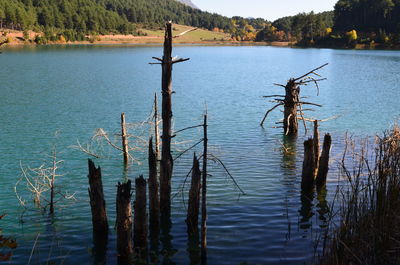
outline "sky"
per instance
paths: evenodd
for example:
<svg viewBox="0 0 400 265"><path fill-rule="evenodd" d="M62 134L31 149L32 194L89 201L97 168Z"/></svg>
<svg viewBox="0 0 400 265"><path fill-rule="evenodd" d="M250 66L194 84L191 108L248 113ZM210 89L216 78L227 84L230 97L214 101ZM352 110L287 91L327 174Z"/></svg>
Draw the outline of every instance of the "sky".
<svg viewBox="0 0 400 265"><path fill-rule="evenodd" d="M294 15L303 12L310 12L312 11L317 12L328 11L332 10L337 0L192 0L192 2L202 10L220 14L230 17L237 15L244 17L261 17L266 19L272 21L285 16Z"/></svg>

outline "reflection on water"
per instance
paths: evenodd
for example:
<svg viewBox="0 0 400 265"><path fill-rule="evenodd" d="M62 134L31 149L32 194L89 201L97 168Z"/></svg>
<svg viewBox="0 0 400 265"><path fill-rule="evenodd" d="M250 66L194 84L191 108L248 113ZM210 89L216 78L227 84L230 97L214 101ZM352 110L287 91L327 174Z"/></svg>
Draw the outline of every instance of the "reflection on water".
<svg viewBox="0 0 400 265"><path fill-rule="evenodd" d="M190 262L190 265L195 265L200 264L201 258L201 250L199 240L199 235L200 234L196 233L191 236L188 237L187 246L187 250Z"/></svg>
<svg viewBox="0 0 400 265"><path fill-rule="evenodd" d="M316 206L317 208L318 216L319 214L320 226L322 228L326 228L327 224L327 214L328 216L330 210L329 207L326 197L327 197L327 189L325 184L324 186L317 188L317 198L318 202Z"/></svg>
<svg viewBox="0 0 400 265"><path fill-rule="evenodd" d="M313 211L313 202L315 194L314 188L310 190L307 190L301 191L300 199L301 203L301 207L299 211L301 219L300 220L299 225L301 229L306 230L310 229L312 225L312 221L311 223L310 220L314 214Z"/></svg>
<svg viewBox="0 0 400 265"><path fill-rule="evenodd" d="M297 145L297 137L295 136L291 136L283 135L282 138L281 147L282 159L282 167L286 173L287 174L291 174L296 173L296 169Z"/></svg>
<svg viewBox="0 0 400 265"><path fill-rule="evenodd" d="M162 257L162 264L167 265L177 264L171 260L173 257L177 251L178 250L174 249L172 243L173 237L171 233L172 224L170 215L163 213L161 215L160 222L161 232L160 241L162 245L161 253Z"/></svg>

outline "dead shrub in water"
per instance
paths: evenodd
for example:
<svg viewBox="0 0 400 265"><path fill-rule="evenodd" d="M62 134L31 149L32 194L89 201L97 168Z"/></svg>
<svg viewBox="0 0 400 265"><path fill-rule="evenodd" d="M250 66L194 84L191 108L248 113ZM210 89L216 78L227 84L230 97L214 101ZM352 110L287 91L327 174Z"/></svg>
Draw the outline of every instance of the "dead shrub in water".
<svg viewBox="0 0 400 265"><path fill-rule="evenodd" d="M376 137L375 147L372 156L368 156L368 145L365 141L358 153L353 142L346 142L346 149L340 164L341 172L349 183L338 190L337 199L340 204L338 212L340 220L339 225L328 232L325 240L323 253L319 263L324 264L400 264L400 129L397 125L393 129L385 131L382 137ZM372 166L368 157L372 157ZM347 166L353 162L353 166Z"/></svg>

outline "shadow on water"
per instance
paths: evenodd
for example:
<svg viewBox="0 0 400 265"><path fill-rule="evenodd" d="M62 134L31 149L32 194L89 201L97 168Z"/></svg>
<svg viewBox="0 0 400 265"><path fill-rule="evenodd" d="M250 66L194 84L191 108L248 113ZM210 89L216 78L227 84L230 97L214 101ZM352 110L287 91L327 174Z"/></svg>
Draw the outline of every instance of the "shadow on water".
<svg viewBox="0 0 400 265"><path fill-rule="evenodd" d="M93 265L101 265L106 264L107 249L108 239L108 234L100 233L102 234L93 232L93 254L92 252L93 258Z"/></svg>

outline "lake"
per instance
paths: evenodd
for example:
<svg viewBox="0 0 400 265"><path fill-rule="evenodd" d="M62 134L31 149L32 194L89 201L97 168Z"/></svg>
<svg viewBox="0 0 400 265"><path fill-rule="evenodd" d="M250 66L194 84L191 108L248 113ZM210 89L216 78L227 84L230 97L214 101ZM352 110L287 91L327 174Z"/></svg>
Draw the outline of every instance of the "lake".
<svg viewBox="0 0 400 265"><path fill-rule="evenodd" d="M274 105L261 96L282 93L283 89L272 84L285 84L289 78L300 76L312 69L325 63L330 64L318 72L328 79L320 83L320 94L312 84L302 88L301 94L324 107L309 113L309 117L323 119L335 116L339 118L322 123L320 127L321 138L328 131L333 139L327 201L329 202L336 188L338 175L336 159L342 155L345 133L361 136L371 136L381 132L395 122L399 115L400 51L368 51L263 47L177 46L172 53L191 60L174 66L173 77L173 109L175 130L200 124L206 108L209 116L209 136L210 152L221 159L246 194L241 195L223 169L216 163L210 162L208 186L208 264L300 264L313 261L315 241L324 225L325 211L322 199L306 203L301 200L300 187L303 152L303 141L309 137L302 128L296 140L285 138L281 128L272 128L283 115L278 109L272 112L262 129L259 124L266 110ZM161 70L159 65L149 65L152 56L162 56L162 47L106 46L42 46L5 49L0 56L0 182L0 213L8 214L0 222L3 234L14 237L19 242L10 264L35 264L53 261L57 264L92 264L92 231L87 178L87 154L73 148L78 142L87 144L97 128L102 128L109 133L112 140L117 139L121 111L125 112L128 123L138 123L147 119L151 112L155 92L160 96ZM56 206L54 220L34 209L23 185L18 186L19 193L24 194L30 209L24 211L16 197L14 187L21 176L21 167L39 167L46 159L56 143L59 158L65 161L60 166L57 183L63 191L74 195L76 201L65 201ZM172 224L168 242L164 244L171 264L189 264L185 219L186 215L187 185L182 196L181 187L190 168L193 152L189 152L176 161L172 183L173 187ZM133 179L141 174L147 175L146 151L139 151L134 155L144 164L131 166L124 174L122 156L104 145L103 158L94 160L102 169L110 228L114 228L116 184L128 177ZM197 129L177 135L174 156L201 139L202 131ZM107 255L107 264L116 264L116 232L111 229ZM294 154L285 156L281 151L281 143L291 147ZM148 129L136 128L144 139L148 137ZM194 148L198 155L202 148Z"/></svg>

